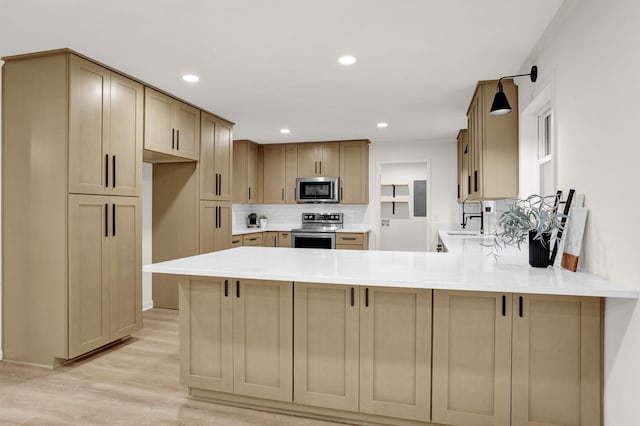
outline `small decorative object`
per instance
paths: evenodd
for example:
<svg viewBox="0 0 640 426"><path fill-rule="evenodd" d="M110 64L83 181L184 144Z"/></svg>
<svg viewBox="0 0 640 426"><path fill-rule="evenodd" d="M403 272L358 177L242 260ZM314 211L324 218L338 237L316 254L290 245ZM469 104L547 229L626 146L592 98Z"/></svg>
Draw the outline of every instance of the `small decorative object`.
<svg viewBox="0 0 640 426"><path fill-rule="evenodd" d="M574 203L569 212L569 219L565 235L563 253L561 263L562 267L573 272L577 271L585 227L587 219L588 210L584 205L584 194L578 194Z"/></svg>
<svg viewBox="0 0 640 426"><path fill-rule="evenodd" d="M562 220L563 214L558 213L559 195L545 196L535 194L523 199L518 199L504 212L498 217L496 231L492 247L492 256L497 257L506 246L514 246L520 249L523 244L528 241L529 245L529 264L534 267L547 267L550 263L550 252L551 240L563 226Z"/></svg>
<svg viewBox="0 0 640 426"><path fill-rule="evenodd" d="M267 217L265 215L261 215L260 217L259 215L260 227L262 228L266 228L267 224Z"/></svg>
<svg viewBox="0 0 640 426"><path fill-rule="evenodd" d="M250 213L247 218L248 220L247 224L251 227L252 226L258 226L257 220L257 216L258 217L256 213Z"/></svg>

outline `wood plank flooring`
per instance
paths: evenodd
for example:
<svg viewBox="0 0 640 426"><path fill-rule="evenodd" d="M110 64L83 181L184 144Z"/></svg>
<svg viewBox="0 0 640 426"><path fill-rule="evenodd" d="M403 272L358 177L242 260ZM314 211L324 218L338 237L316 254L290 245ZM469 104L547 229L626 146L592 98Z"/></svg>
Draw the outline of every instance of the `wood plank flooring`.
<svg viewBox="0 0 640 426"><path fill-rule="evenodd" d="M179 385L178 324L178 311L163 309L154 309L144 312L144 327L130 339L114 347L54 370L0 362L0 425L112 424L159 425L292 425L327 426L335 423L233 407L192 400L187 393L187 389Z"/></svg>

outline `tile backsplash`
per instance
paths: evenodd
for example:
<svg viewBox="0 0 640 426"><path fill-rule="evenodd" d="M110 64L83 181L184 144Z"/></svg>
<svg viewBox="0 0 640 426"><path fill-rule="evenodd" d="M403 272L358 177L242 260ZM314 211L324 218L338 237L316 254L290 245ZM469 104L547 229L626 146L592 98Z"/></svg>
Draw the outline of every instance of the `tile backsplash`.
<svg viewBox="0 0 640 426"><path fill-rule="evenodd" d="M243 227L246 223L247 215L253 212L259 216L264 214L267 218L269 223L275 225L292 225L297 226L301 224L301 217L302 213L343 213L344 225L364 225L368 224L368 205L315 204L278 205L264 204L233 204L232 208L233 212L232 220L233 222L233 227Z"/></svg>

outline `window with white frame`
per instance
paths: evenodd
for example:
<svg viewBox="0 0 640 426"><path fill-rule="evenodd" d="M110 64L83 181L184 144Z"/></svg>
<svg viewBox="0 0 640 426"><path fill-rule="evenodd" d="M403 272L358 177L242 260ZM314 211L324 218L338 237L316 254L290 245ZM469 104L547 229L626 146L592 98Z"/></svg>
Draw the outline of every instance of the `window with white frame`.
<svg viewBox="0 0 640 426"><path fill-rule="evenodd" d="M551 108L546 108L544 112L538 115L538 190L541 195L551 195L555 194L556 190L552 153L553 149L553 117Z"/></svg>

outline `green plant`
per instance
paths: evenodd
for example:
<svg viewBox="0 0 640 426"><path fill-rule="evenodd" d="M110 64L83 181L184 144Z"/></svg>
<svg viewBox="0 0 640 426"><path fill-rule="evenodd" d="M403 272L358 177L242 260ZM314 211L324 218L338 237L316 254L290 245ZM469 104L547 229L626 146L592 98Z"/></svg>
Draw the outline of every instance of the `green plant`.
<svg viewBox="0 0 640 426"><path fill-rule="evenodd" d="M523 199L518 199L504 212L498 218L493 244L487 245L492 248L492 254L495 258L508 246L514 246L520 249L523 244L528 241L530 231L535 232L534 239L546 244L543 235L555 233L563 227L562 220L564 215L558 212L558 195L544 196L535 194Z"/></svg>
<svg viewBox="0 0 640 426"><path fill-rule="evenodd" d="M250 213L248 216L249 219L254 220L257 218L257 214L255 213Z"/></svg>
<svg viewBox="0 0 640 426"><path fill-rule="evenodd" d="M260 215L258 219L265 219L266 221L267 217L266 215L265 215Z"/></svg>

